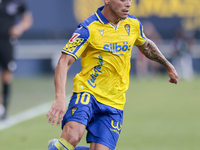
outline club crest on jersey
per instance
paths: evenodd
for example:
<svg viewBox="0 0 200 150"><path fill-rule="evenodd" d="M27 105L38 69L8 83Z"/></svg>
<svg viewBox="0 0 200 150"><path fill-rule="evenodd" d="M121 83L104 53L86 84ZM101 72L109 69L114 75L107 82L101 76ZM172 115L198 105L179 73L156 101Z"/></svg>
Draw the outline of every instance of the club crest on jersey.
<svg viewBox="0 0 200 150"><path fill-rule="evenodd" d="M128 24L127 23L124 27L126 31L128 34L129 36L130 34L130 25Z"/></svg>
<svg viewBox="0 0 200 150"><path fill-rule="evenodd" d="M78 108L77 107L73 107L75 108L72 108L72 115L76 112Z"/></svg>

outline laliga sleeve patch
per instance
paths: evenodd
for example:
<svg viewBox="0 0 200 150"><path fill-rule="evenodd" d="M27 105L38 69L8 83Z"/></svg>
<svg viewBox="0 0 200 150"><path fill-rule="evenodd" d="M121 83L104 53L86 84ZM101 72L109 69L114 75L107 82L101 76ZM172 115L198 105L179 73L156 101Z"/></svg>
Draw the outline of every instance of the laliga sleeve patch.
<svg viewBox="0 0 200 150"><path fill-rule="evenodd" d="M73 43L75 38L76 38L81 34L75 33L74 32L70 40L69 39L69 43Z"/></svg>
<svg viewBox="0 0 200 150"><path fill-rule="evenodd" d="M76 48L77 47L80 45L82 44L80 43L82 43L84 39L80 38L77 37L81 34L75 33L74 33L69 41L64 48L65 51L67 51L71 53L73 53L73 52Z"/></svg>

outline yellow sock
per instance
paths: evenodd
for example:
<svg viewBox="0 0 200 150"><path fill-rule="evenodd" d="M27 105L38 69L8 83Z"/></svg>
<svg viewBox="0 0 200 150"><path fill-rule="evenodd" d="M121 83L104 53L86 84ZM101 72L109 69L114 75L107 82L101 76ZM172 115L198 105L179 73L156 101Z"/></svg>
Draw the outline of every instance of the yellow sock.
<svg viewBox="0 0 200 150"><path fill-rule="evenodd" d="M67 141L61 138L59 140L60 143L57 142L55 145L59 150L65 150L66 147L68 150L74 150L74 147L69 143ZM60 143L62 143L60 144ZM62 144L62 145L61 144Z"/></svg>

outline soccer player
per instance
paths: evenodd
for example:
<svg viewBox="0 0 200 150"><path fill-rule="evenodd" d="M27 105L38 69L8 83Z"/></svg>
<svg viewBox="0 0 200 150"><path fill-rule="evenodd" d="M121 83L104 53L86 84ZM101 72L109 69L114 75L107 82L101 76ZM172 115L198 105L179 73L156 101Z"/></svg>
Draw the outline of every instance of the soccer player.
<svg viewBox="0 0 200 150"><path fill-rule="evenodd" d="M170 78L169 82L177 84L178 80L178 76L175 69L167 59L162 54L154 43L150 39L146 38L143 32L143 28L139 20L135 17L128 14L131 4L131 0L104 0L105 5L99 8L96 13L92 15L79 25L69 41L63 49L62 54L57 65L55 72L55 85L56 99L48 113L47 117L53 126L58 118L57 125L58 125L62 122L62 130L61 138L54 144L50 141L49 145L54 145L49 147L49 150L60 150L62 149L73 150L81 139L86 128L87 132L87 142L90 143L90 150L104 150L115 149L123 124L123 110L126 99L126 95L125 94L129 85L129 77L131 53L133 45L136 45L139 49L146 57L163 65L166 69ZM68 70L72 63L80 57L81 59L82 71L74 77L73 93L66 113L65 89Z"/></svg>
<svg viewBox="0 0 200 150"><path fill-rule="evenodd" d="M0 66L2 69L1 76L3 89L2 87L2 94L1 96L3 100L3 105L5 108L5 112L2 116L2 120L6 118L8 102L10 94L10 86L12 79L12 72L16 69L16 65L13 58L13 42L11 41L14 41L22 35L24 31L28 30L31 27L32 23L32 16L30 12L28 12L26 4L21 0L0 0ZM20 19L18 23L15 22L18 17L20 17Z"/></svg>

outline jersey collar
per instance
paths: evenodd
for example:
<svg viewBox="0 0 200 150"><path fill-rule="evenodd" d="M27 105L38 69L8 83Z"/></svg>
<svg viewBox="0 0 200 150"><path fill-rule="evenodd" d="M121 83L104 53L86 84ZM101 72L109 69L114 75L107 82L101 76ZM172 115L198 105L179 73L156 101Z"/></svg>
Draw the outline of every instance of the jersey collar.
<svg viewBox="0 0 200 150"><path fill-rule="evenodd" d="M102 6L98 8L95 14L96 14L97 17L102 24L104 24L109 23L109 22L101 12L103 10L104 6ZM126 20L124 19L119 19L122 20Z"/></svg>
<svg viewBox="0 0 200 150"><path fill-rule="evenodd" d="M105 24L110 22L104 17L104 15L100 12L103 10L104 6L102 6L98 8L95 14L96 14L97 17L102 24Z"/></svg>

